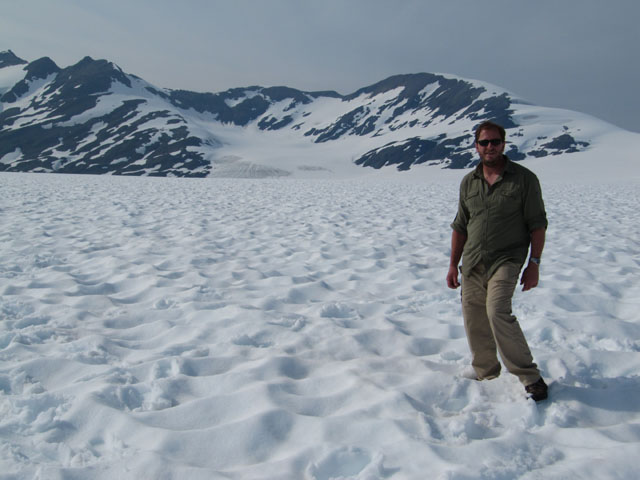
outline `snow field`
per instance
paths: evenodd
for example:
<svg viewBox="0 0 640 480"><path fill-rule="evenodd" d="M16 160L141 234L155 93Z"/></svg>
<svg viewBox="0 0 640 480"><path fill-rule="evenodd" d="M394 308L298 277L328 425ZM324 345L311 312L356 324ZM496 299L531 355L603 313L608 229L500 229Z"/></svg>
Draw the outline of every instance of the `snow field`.
<svg viewBox="0 0 640 480"><path fill-rule="evenodd" d="M0 173L0 478L372 479L636 478L634 457L640 443L640 320L640 254L637 183L574 185L542 182L550 222L539 288L516 295L514 306L536 359L550 385L551 401L538 404L526 399L521 384L506 372L497 380L477 383L461 376L470 359L460 313L459 292L445 288L451 223L456 209L458 178L443 181L270 179L264 180L137 178Z"/></svg>

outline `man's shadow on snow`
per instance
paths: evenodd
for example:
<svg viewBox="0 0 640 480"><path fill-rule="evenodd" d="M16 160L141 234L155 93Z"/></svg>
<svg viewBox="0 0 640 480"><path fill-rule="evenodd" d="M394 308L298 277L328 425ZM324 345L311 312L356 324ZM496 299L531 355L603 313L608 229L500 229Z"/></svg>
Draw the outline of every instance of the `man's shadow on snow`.
<svg viewBox="0 0 640 480"><path fill-rule="evenodd" d="M564 427L606 426L620 423L624 419L618 418L619 414L634 413L640 413L640 376L597 379L591 379L586 382L563 379L550 383L549 400L545 404L550 405L559 403L568 404ZM601 412L595 412L590 409L596 409Z"/></svg>

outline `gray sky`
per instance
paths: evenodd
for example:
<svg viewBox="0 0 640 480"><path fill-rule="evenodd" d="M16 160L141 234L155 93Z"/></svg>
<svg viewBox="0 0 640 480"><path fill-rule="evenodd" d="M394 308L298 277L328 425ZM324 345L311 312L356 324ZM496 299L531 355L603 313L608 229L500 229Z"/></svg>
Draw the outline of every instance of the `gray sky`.
<svg viewBox="0 0 640 480"><path fill-rule="evenodd" d="M62 68L77 62L85 56L113 61L128 73L136 74L159 87L216 92L232 87L285 85L303 90L335 90L344 95L395 74L425 72L452 74L497 84L537 104L585 112L629 130L640 132L640 0L355 0L39 0L0 0L0 51L9 49L29 62L48 55Z"/></svg>

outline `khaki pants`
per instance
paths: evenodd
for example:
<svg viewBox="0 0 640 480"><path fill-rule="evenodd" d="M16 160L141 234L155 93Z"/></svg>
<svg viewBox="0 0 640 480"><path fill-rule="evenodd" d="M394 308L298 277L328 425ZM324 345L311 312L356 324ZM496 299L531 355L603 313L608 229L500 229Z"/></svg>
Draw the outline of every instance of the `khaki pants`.
<svg viewBox="0 0 640 480"><path fill-rule="evenodd" d="M521 328L516 318L512 313L511 301L518 281L521 265L514 263L506 263L499 267L491 278L486 279L485 268L482 264L475 267L469 276L462 275L462 308L466 332L472 356L472 364L480 380L496 378L500 374L501 366L497 356L497 350L507 370L518 377L525 386L535 383L540 377L540 373L535 363Z"/></svg>

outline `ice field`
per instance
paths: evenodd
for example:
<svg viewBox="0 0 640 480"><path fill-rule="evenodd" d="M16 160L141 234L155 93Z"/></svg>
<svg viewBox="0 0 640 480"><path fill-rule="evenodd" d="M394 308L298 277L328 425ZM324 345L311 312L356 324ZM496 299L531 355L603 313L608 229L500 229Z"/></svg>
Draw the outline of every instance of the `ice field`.
<svg viewBox="0 0 640 480"><path fill-rule="evenodd" d="M459 292L446 288L450 233L462 171L409 182L406 176L342 179L192 179L0 173L0 479L362 479L634 479L640 446L640 181L637 176L601 179L583 170L581 178L557 175L558 163L530 163L540 176L550 222L538 289L514 296L514 309L550 389L550 400L537 404L527 399L517 379L506 372L491 382L474 382L461 376L470 360L460 312Z"/></svg>

